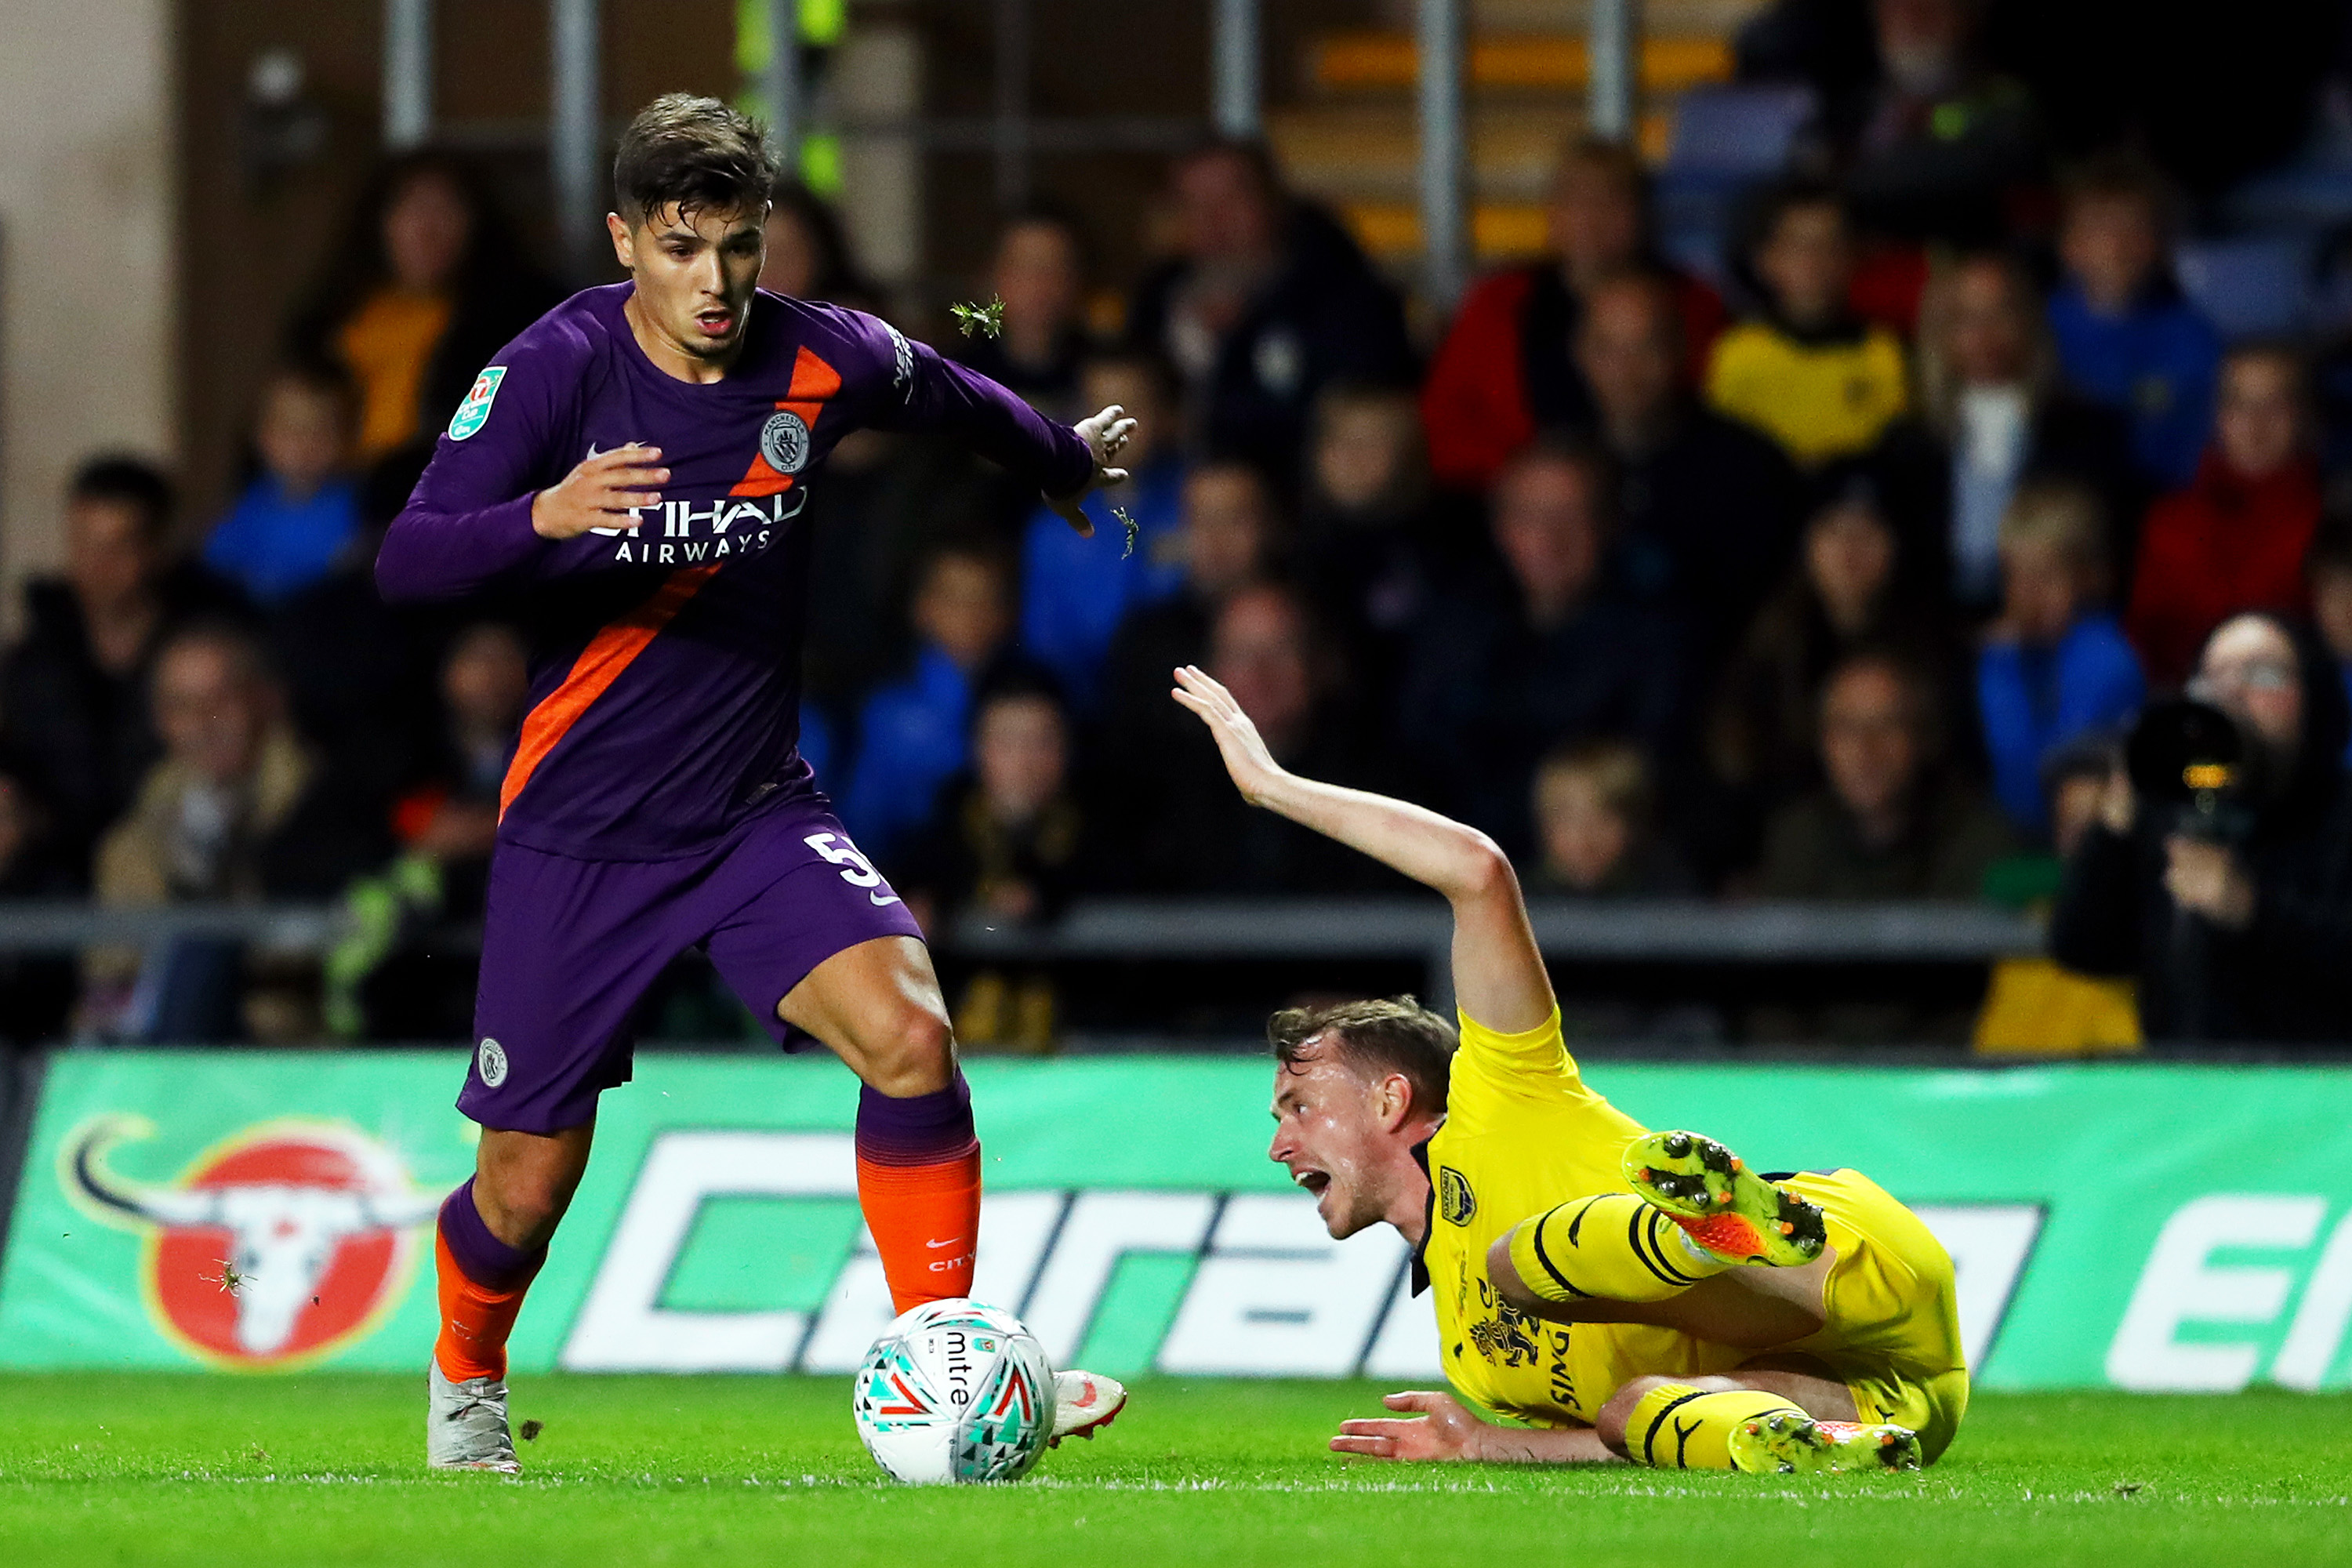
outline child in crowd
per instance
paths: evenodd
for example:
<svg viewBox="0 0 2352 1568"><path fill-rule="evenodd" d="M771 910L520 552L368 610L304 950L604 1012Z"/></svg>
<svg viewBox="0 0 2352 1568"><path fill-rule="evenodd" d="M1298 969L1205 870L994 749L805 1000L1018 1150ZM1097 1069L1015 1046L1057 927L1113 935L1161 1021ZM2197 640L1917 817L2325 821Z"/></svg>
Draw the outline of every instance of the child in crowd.
<svg viewBox="0 0 2352 1568"><path fill-rule="evenodd" d="M2323 500L2317 465L2306 448L2305 366L2293 349L2256 343L2233 349L2222 362L2212 444L2190 486L2155 503L2143 528L2127 620L2152 679L2167 685L2184 679L2209 634L2230 616L2252 609L2297 616L2306 607L2303 563L2320 519Z"/></svg>
<svg viewBox="0 0 2352 1568"><path fill-rule="evenodd" d="M1623 741L1601 740L1562 748L1549 754L1536 771L1533 810L1540 859L1529 882L1529 891L1602 898L1688 895L1696 890L1689 873L1667 846L1654 837L1655 792L1648 765L1640 748Z"/></svg>
<svg viewBox="0 0 2352 1568"><path fill-rule="evenodd" d="M1119 404L1138 425L1120 458L1131 477L1110 501L1136 523L1131 547L1119 519L1099 506L1096 538L1080 538L1058 514L1042 507L1028 523L1023 545L1021 645L1024 653L1051 670L1078 712L1090 715L1098 705L1104 659L1120 623L1132 608L1168 598L1184 584L1181 531L1187 470L1176 443L1172 373L1164 362L1146 353L1128 352L1092 357L1083 367L1079 402L1094 408Z"/></svg>
<svg viewBox="0 0 2352 1568"><path fill-rule="evenodd" d="M2314 621L2325 644L2337 661L2348 699L2352 699L2352 513L2340 512L2330 516L2315 538L2307 557L2306 573ZM2352 766L2352 746L2346 752L2347 766Z"/></svg>
<svg viewBox="0 0 2352 1568"><path fill-rule="evenodd" d="M1841 198L1828 186L1799 184L1779 191L1766 208L1750 260L1768 305L1766 314L1736 326L1717 341L1706 376L1706 396L1719 412L1754 426L1778 442L1799 466L1810 468L1869 450L1908 404L1905 353L1899 338L1885 326L1858 321L1847 303L1855 264L1846 213Z"/></svg>
<svg viewBox="0 0 2352 1568"><path fill-rule="evenodd" d="M338 368L295 363L272 373L263 388L252 437L262 471L212 531L204 551L205 564L238 583L258 604L273 607L329 575L347 557L360 531L359 482L349 471L358 407L350 379Z"/></svg>
<svg viewBox="0 0 2352 1568"><path fill-rule="evenodd" d="M1050 917L1096 874L1095 834L1071 787L1071 739L1066 717L1055 692L1043 681L1013 678L994 685L980 698L972 725L971 777L941 794L936 813L890 868L892 880L926 931L936 933L967 908L981 910L994 920L1020 924ZM1050 1049L1055 1029L1054 993L1046 974L983 968L965 984L953 1012L957 1037L964 1046Z"/></svg>
<svg viewBox="0 0 2352 1568"><path fill-rule="evenodd" d="M1260 471L1244 462L1218 460L1197 464L1185 474L1180 489L1180 524L1160 547L1179 568L1177 591L1129 608L1117 626L1100 675L1102 753L1112 772L1157 767L1161 758L1194 751L1191 716L1169 700L1171 673L1176 667L1205 658L1213 618L1234 593L1268 574L1283 529L1271 487Z"/></svg>
<svg viewBox="0 0 2352 1568"><path fill-rule="evenodd" d="M2196 471L2211 405L2220 342L2210 324L2181 294L2169 271L2165 218L2166 193L2159 175L2133 161L2109 159L2088 167L2066 183L2058 247L2067 275L2049 301L2048 317L2063 374L2077 392L2127 416L2137 459L2151 479L2167 487L2186 483Z"/></svg>
<svg viewBox="0 0 2352 1568"><path fill-rule="evenodd" d="M983 545L955 542L935 548L919 570L909 615L919 642L911 672L871 693L860 710L856 750L843 803L843 817L864 850L877 859L890 854L898 839L928 818L940 786L967 763L971 700L976 685L1003 649L1013 625L1005 568Z"/></svg>
<svg viewBox="0 0 2352 1568"><path fill-rule="evenodd" d="M2039 838L2051 826L2041 777L2042 763L2055 749L2086 731L2117 724L2138 707L2146 693L2139 662L2114 615L2102 605L2108 581L2104 521L2095 498L2078 487L2043 482L2021 488L2008 510L1999 532L2002 595L2000 617L1992 626L1976 664L1978 702L1996 798L2020 831Z"/></svg>
<svg viewBox="0 0 2352 1568"><path fill-rule="evenodd" d="M1327 390L1316 402L1307 495L1298 551L1300 577L1321 615L1344 640L1368 691L1386 699L1399 679L1406 639L1427 606L1438 571L1439 530L1432 515L1427 458L1416 401L1405 389L1341 383Z"/></svg>

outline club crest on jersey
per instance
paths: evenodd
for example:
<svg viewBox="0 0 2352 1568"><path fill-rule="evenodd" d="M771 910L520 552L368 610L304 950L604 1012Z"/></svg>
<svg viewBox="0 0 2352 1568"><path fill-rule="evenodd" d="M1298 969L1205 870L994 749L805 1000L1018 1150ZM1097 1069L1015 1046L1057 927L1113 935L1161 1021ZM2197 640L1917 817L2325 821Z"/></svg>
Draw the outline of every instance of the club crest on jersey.
<svg viewBox="0 0 2352 1568"><path fill-rule="evenodd" d="M788 475L797 473L807 461L811 441L809 427L799 416L788 411L780 411L765 421L760 435L761 455L777 473Z"/></svg>
<svg viewBox="0 0 2352 1568"><path fill-rule="evenodd" d="M478 431L486 422L507 370L505 366L490 366L483 370L452 416L446 434L453 440L462 441Z"/></svg>
<svg viewBox="0 0 2352 1568"><path fill-rule="evenodd" d="M1467 1225L1477 1208L1475 1193L1463 1174L1450 1166L1440 1165L1439 1169L1440 1211L1444 1220L1457 1226Z"/></svg>

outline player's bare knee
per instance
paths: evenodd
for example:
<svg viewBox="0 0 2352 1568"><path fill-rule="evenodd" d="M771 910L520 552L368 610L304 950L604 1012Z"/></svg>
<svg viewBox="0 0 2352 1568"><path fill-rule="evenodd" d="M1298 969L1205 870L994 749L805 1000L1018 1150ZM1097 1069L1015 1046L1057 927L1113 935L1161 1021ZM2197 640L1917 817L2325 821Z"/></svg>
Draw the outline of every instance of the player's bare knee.
<svg viewBox="0 0 2352 1568"><path fill-rule="evenodd" d="M528 1251L544 1245L554 1233L569 1204L575 1181L561 1180L544 1169L509 1167L487 1180L478 1174L475 1186L477 1203L491 1233L508 1244Z"/></svg>
<svg viewBox="0 0 2352 1568"><path fill-rule="evenodd" d="M915 998L898 998L857 1044L860 1060L856 1065L863 1080L882 1094L898 1099L943 1089L952 1079L955 1062L954 1033L943 1009Z"/></svg>
<svg viewBox="0 0 2352 1568"><path fill-rule="evenodd" d="M492 1234L507 1244L529 1250L544 1245L558 1226L583 1173L593 1138L593 1123L547 1135L486 1129L479 1145L473 1189L477 1205Z"/></svg>

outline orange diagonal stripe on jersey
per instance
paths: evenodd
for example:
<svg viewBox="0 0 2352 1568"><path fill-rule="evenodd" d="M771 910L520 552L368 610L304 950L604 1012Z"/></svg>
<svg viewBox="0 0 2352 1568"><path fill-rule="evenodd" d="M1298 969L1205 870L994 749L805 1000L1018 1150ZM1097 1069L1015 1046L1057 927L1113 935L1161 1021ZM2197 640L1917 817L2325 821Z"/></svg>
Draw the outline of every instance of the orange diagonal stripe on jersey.
<svg viewBox="0 0 2352 1568"><path fill-rule="evenodd" d="M719 569L718 563L675 571L646 602L599 631L573 664L562 685L527 715L516 755L501 785L500 817L551 750ZM837 370L804 346L799 348L786 397L777 407L795 414L813 431L824 402L837 394L843 383ZM744 479L729 491L733 497L752 498L778 494L794 484L755 452Z"/></svg>
<svg viewBox="0 0 2352 1568"><path fill-rule="evenodd" d="M824 402L837 394L843 383L837 371L804 345L799 349L785 398L775 405L778 409L794 414L813 434ZM781 474L761 454L755 454L744 479L730 493L740 497L759 497L779 493L793 487L793 478Z"/></svg>
<svg viewBox="0 0 2352 1568"><path fill-rule="evenodd" d="M717 563L674 571L656 592L635 608L602 628L580 655L558 689L530 710L524 723L518 750L502 784L500 800L501 817L551 750L717 571Z"/></svg>

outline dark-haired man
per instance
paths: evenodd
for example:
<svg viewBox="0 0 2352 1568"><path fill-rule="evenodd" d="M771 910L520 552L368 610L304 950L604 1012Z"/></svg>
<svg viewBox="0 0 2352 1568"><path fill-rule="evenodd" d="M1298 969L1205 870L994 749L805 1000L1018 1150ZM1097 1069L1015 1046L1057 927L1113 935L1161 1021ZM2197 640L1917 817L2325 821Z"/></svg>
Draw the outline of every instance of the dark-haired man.
<svg viewBox="0 0 2352 1568"><path fill-rule="evenodd" d="M1126 476L1106 464L1133 427L1115 406L1069 428L866 314L757 290L774 165L759 127L717 100L671 94L647 107L620 141L608 230L629 282L583 291L526 331L484 368L379 555L378 584L394 600L447 599L496 584L524 595L533 635L531 703L501 795L476 1018L478 1044L458 1108L483 1125L477 1173L443 1206L438 1249L442 1326L429 1375L428 1458L436 1467L515 1469L506 1415L505 1343L524 1294L586 1164L598 1095L630 1077L629 1016L646 987L679 952L698 945L781 1041L793 1028L830 1046L866 1082L856 1129L861 1202L898 1310L968 1293L977 1238L981 1157L946 1012L918 926L844 829L795 748L810 540L798 520L811 479L835 442L856 427L941 431L1031 481L1082 534L1084 492ZM1122 1394L1099 1379L1066 1394L1056 1436L1108 1419Z"/></svg>
<svg viewBox="0 0 2352 1568"><path fill-rule="evenodd" d="M1178 368L1202 444L1215 454L1245 459L1289 486L1303 445L1314 400L1324 386L1339 381L1408 385L1417 378L1400 299L1331 213L1286 191L1268 151L1259 142L1216 141L1180 155L1170 169L1176 253L1145 277L1130 300L1126 321L1130 343L1163 354Z"/></svg>
<svg viewBox="0 0 2352 1568"><path fill-rule="evenodd" d="M174 626L196 616L234 611L240 604L235 590L190 562L175 561L169 542L174 503L169 480L140 458L107 454L83 463L68 487L64 504L65 570L26 585L26 634L0 664L0 750L18 760L24 781L56 820L60 851L78 882L87 881L95 840L129 807L142 778L162 750L149 717L146 685L155 653Z"/></svg>
<svg viewBox="0 0 2352 1568"><path fill-rule="evenodd" d="M1243 797L1363 852L1448 897L1461 1032L1407 999L1277 1014L1270 1028L1277 1057L1271 1155L1309 1193L1335 1238L1385 1222L1414 1247L1416 1289L1432 1287L1447 1376L1470 1402L1532 1423L1529 1430L1494 1426L1446 1393L1391 1394L1398 1417L1344 1422L1333 1449L1379 1458L1579 1462L1618 1457L1665 1468L1807 1470L1912 1467L1936 1458L1949 1442L1968 1400L1951 1260L1917 1218L1853 1170L1759 1177L1719 1145L1688 1131L1649 1132L1584 1085L1562 1040L1559 1014L1509 862L1486 836L1416 806L1306 779L1282 769L1227 689L1195 668L1177 670L1175 700L1205 721Z"/></svg>

